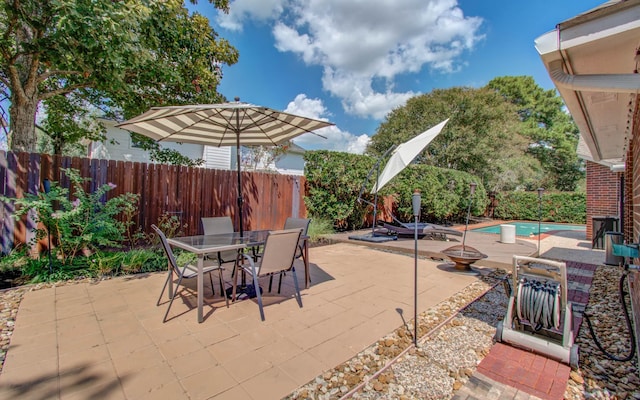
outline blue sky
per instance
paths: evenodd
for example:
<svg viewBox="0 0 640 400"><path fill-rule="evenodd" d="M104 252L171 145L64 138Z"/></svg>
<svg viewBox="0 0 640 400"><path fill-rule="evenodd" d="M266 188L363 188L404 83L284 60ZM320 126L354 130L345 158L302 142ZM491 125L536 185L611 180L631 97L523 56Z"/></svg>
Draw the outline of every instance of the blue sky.
<svg viewBox="0 0 640 400"><path fill-rule="evenodd" d="M230 0L230 14L219 13L205 0L189 7L208 17L213 28L240 51L239 63L222 69L224 74L219 90L229 101L239 96L242 101L330 121L337 125L320 131L327 139L308 134L295 139L297 144L307 149L327 149L361 153L389 111L404 104L408 98L439 88L459 86L481 87L497 76L530 75L544 89L553 89L552 84L534 46L536 38L554 29L557 24L602 4L603 0L537 0L529 1L493 0Z"/></svg>

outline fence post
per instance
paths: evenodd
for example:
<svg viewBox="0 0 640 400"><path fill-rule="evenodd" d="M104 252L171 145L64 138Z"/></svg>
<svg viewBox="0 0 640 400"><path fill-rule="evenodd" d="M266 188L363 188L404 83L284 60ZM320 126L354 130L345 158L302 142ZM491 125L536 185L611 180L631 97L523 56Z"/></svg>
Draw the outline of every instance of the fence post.
<svg viewBox="0 0 640 400"><path fill-rule="evenodd" d="M301 190L300 185L300 178L296 175L292 180L292 216L297 218L304 217L300 215L300 194Z"/></svg>
<svg viewBox="0 0 640 400"><path fill-rule="evenodd" d="M0 217L2 224L0 236L1 253L7 254L12 250L14 243L13 237L14 235L15 221L13 217L15 210L14 204L10 202L3 202ZM1 180L0 185L0 193L7 197L15 197L15 174L9 164L9 160L13 158L13 154L8 154L4 151L0 151L0 176Z"/></svg>

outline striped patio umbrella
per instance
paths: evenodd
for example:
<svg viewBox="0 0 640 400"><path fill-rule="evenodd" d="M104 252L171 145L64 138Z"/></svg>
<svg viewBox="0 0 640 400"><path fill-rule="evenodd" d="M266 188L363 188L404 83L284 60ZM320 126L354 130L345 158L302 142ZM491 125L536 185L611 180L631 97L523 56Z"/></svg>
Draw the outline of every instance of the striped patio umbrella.
<svg viewBox="0 0 640 400"><path fill-rule="evenodd" d="M268 146L281 144L304 133L314 133L318 129L333 125L332 123L287 113L264 107L241 102L236 98L236 102L216 104L155 107L140 115L115 126L141 134L160 142L165 141L199 144L218 147L225 146L235 146L237 150L237 178L238 192L239 232L243 234L243 205L240 154L240 145L251 146L259 145Z"/></svg>

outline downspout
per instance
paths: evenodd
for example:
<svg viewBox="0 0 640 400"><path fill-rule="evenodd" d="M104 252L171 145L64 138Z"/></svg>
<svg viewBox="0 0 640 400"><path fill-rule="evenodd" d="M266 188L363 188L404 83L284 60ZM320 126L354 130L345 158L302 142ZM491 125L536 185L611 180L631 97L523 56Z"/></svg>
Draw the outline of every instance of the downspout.
<svg viewBox="0 0 640 400"><path fill-rule="evenodd" d="M640 91L640 74L633 73L631 74L605 74L575 75L567 74L563 69L563 64L562 60L556 60L549 63L549 70L550 76L557 87L561 87L576 91L606 92L629 93L635 93Z"/></svg>

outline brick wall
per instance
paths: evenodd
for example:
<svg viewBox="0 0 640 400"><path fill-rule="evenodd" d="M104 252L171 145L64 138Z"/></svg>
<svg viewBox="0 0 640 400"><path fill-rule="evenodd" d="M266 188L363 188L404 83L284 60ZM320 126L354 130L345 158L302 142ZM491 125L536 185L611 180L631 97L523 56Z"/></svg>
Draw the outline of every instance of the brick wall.
<svg viewBox="0 0 640 400"><path fill-rule="evenodd" d="M633 222L628 224L632 231L628 232L625 228L625 239L631 243L636 243L640 240L639 236L640 228L640 110L638 106L640 98L636 96L635 103L635 107L633 115L632 136L629 140L625 169L625 222L631 218ZM640 303L640 272L630 272L629 279L629 288L631 300L634 304L633 311L634 327L637 345L640 346L640 309L638 306ZM637 356L638 363L640 363L640 351L638 351ZM638 263L640 260L636 259L633 262Z"/></svg>
<svg viewBox="0 0 640 400"><path fill-rule="evenodd" d="M619 211L619 188L621 173L613 173L610 168L587 160L586 165L587 199L586 207L587 211L586 222L586 239L590 241L593 237L593 217L618 217Z"/></svg>

